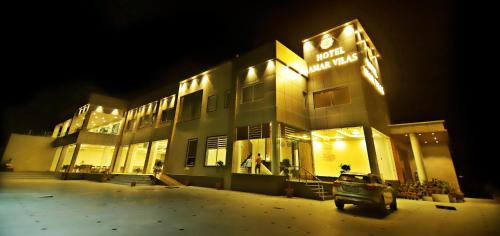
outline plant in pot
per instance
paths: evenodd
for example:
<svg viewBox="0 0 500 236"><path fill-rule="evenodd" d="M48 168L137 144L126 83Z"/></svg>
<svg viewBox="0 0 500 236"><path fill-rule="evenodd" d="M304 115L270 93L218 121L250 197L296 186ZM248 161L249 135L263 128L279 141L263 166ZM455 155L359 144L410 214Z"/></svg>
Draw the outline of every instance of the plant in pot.
<svg viewBox="0 0 500 236"><path fill-rule="evenodd" d="M291 184L289 180L290 179L290 175L289 174L291 165L289 159L284 159L281 164L281 167L285 176L285 181L287 186L286 186L285 190L286 196L290 198L293 197L294 193L294 189L291 186Z"/></svg>
<svg viewBox="0 0 500 236"><path fill-rule="evenodd" d="M155 177L162 171L163 165L163 161L159 159L156 159L153 168L153 172Z"/></svg>
<svg viewBox="0 0 500 236"><path fill-rule="evenodd" d="M222 177L224 173L224 162L220 160L216 162L216 170L217 176ZM216 189L220 190L224 188L223 179L224 178L219 178L217 182L216 183Z"/></svg>
<svg viewBox="0 0 500 236"><path fill-rule="evenodd" d="M346 173L348 173L351 169L350 165L348 164L344 164L343 162L340 166L341 170L341 174Z"/></svg>

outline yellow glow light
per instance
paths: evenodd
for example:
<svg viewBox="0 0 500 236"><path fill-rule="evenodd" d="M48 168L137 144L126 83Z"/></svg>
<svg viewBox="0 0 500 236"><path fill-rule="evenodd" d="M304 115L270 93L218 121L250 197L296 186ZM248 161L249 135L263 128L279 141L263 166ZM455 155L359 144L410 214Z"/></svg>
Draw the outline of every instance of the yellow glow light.
<svg viewBox="0 0 500 236"><path fill-rule="evenodd" d="M112 109L114 110L110 113L113 115L118 115L118 109Z"/></svg>
<svg viewBox="0 0 500 236"><path fill-rule="evenodd" d="M335 149L345 149L346 145L345 141L337 141L339 140L335 141L334 142L333 144Z"/></svg>
<svg viewBox="0 0 500 236"><path fill-rule="evenodd" d="M269 70L274 70L275 67L274 62L273 60L270 60L267 62L266 71Z"/></svg>
<svg viewBox="0 0 500 236"><path fill-rule="evenodd" d="M98 106L95 111L98 112L103 112L103 107L102 106Z"/></svg>
<svg viewBox="0 0 500 236"><path fill-rule="evenodd" d="M304 43L304 47L306 50L310 50L314 48L311 41L308 41Z"/></svg>
<svg viewBox="0 0 500 236"><path fill-rule="evenodd" d="M354 27L351 25L349 25L344 28L344 32L349 35L354 33Z"/></svg>

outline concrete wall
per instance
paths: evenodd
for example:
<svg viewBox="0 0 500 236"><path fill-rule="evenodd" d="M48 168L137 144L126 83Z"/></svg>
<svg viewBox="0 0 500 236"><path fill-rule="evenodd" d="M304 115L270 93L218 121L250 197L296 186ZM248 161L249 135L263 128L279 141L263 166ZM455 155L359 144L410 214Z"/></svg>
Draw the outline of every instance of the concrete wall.
<svg viewBox="0 0 500 236"><path fill-rule="evenodd" d="M460 188L459 187L458 181L454 166L449 149L447 144L434 144L430 145L422 145L421 147L424 158L424 167L427 175L427 179L430 180L433 178L446 181L448 182L456 188Z"/></svg>
<svg viewBox="0 0 500 236"><path fill-rule="evenodd" d="M12 163L15 171L49 171L56 149L51 146L52 141L55 140L52 137L36 136L17 134L12 133L10 137L2 159L5 162L12 158Z"/></svg>
<svg viewBox="0 0 500 236"><path fill-rule="evenodd" d="M226 135L230 132L229 121L229 112L230 108L224 108L225 92L231 89L232 69L232 63L227 62L209 70L206 74L199 75L192 79L198 79L198 83L192 86L190 81L184 86L181 85L179 89L179 99L177 99L177 108L175 122L172 134L172 139L170 142L166 157L165 170L167 174L172 175L209 176L213 176L217 175L215 167L205 167L206 145L207 137L213 136ZM179 122L180 101L182 96L190 94L203 89L201 108L201 114L199 119ZM194 138L198 139L195 164L194 167L185 168L186 155L187 149L187 141ZM217 111L207 112L207 103L208 97L216 94L217 100ZM228 145L232 144L228 141ZM228 158L226 162L231 160Z"/></svg>
<svg viewBox="0 0 500 236"><path fill-rule="evenodd" d="M285 176L261 175L235 174L233 173L232 176L231 186L231 190L257 193L273 195L282 195L284 191L285 185Z"/></svg>

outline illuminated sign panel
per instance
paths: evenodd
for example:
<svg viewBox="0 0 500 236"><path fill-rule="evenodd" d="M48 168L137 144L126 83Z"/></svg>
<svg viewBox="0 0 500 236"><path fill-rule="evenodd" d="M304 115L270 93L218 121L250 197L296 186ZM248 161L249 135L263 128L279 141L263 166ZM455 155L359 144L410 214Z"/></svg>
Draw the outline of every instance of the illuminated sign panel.
<svg viewBox="0 0 500 236"><path fill-rule="evenodd" d="M337 66L341 66L358 60L357 52L351 52L347 53L343 46L336 45L337 47L332 48L332 47L336 41L330 34L325 34L320 42L319 46L323 51L316 52L315 59L315 63L310 64L308 69L309 73L312 73L332 68ZM305 42L310 45L305 47L312 48L312 42Z"/></svg>
<svg viewBox="0 0 500 236"><path fill-rule="evenodd" d="M309 78L314 79L330 79L341 78L344 82L348 78L357 79L361 77L365 78L375 89L381 95L385 94L381 81L377 60L374 49L367 46L371 42L359 24L347 23L344 26L338 27L304 41L304 58L308 65ZM358 76L352 77L356 72L353 71L358 71Z"/></svg>

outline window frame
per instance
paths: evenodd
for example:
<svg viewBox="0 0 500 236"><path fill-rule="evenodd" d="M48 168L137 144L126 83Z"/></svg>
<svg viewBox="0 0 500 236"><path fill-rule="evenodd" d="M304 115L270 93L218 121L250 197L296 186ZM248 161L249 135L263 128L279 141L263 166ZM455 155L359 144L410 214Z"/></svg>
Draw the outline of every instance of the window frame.
<svg viewBox="0 0 500 236"><path fill-rule="evenodd" d="M351 94L349 86L345 85L341 86L339 86L322 90L317 91L313 92L313 103L314 109L319 109L324 108L333 107L351 104ZM327 106L316 107L317 102L316 95L319 94L324 93L328 93L326 92L331 92L331 96L329 98L329 105ZM347 90L348 96L348 102L339 104L335 104L335 92L345 88Z"/></svg>
<svg viewBox="0 0 500 236"><path fill-rule="evenodd" d="M207 136L206 139L205 154L204 167L217 167L217 163L219 159L220 158L216 157L216 161L214 165L207 165L207 161L208 143L209 138L213 138L216 137L217 139L217 152L219 149L218 145L219 137L225 137L226 139L226 148L225 146L226 151L226 155L227 155L228 137L227 135L214 135L212 136ZM224 161L224 164L226 164L226 161ZM225 156L224 158L226 158ZM218 155L218 152L217 153Z"/></svg>
<svg viewBox="0 0 500 236"><path fill-rule="evenodd" d="M217 95L215 94L213 94L207 97L207 99L206 112L208 113L217 111ZM210 101L211 99L215 99L215 106L213 110L209 110L210 106Z"/></svg>
<svg viewBox="0 0 500 236"><path fill-rule="evenodd" d="M197 148L198 144L198 138L190 138L192 139L188 139L187 142L185 162L185 167L194 167L196 163ZM190 157L194 160L192 165L188 165L188 160L190 159L189 152L190 148L189 150L190 145L189 145L191 141L196 141L196 143L194 157Z"/></svg>
<svg viewBox="0 0 500 236"><path fill-rule="evenodd" d="M241 95L240 104L245 104L254 102L262 100L265 98L265 83L263 82L256 82L251 84L250 84L241 87ZM246 102L244 102L244 96L243 91L248 88L251 88L251 100ZM258 85L262 85L262 92L263 92L262 96L257 99L255 97L255 87Z"/></svg>

